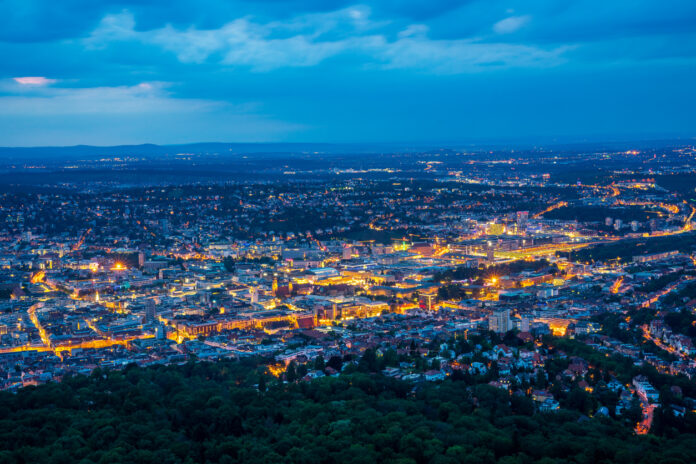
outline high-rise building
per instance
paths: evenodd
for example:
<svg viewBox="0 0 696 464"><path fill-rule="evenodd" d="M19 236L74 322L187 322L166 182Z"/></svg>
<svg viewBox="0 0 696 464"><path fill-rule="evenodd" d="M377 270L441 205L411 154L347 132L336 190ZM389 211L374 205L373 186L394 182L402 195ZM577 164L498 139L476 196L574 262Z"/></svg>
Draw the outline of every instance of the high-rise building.
<svg viewBox="0 0 696 464"><path fill-rule="evenodd" d="M517 328L522 332L529 332L530 330L530 323L529 318L525 317L521 317L517 322Z"/></svg>
<svg viewBox="0 0 696 464"><path fill-rule="evenodd" d="M249 291L250 293L250 301L252 304L257 303L258 303L258 288L254 287L250 287Z"/></svg>
<svg viewBox="0 0 696 464"><path fill-rule="evenodd" d="M148 299L145 304L145 323L151 323L155 321L156 319L156 307L155 303L152 299Z"/></svg>
<svg viewBox="0 0 696 464"><path fill-rule="evenodd" d="M521 332L529 332L529 318L525 317L519 317L521 318L516 318L513 320L511 325Z"/></svg>
<svg viewBox="0 0 696 464"><path fill-rule="evenodd" d="M495 261L495 249L491 247L492 248L487 249L486 252L487 261L490 263L494 263Z"/></svg>
<svg viewBox="0 0 696 464"><path fill-rule="evenodd" d="M521 228L523 228L526 224L528 220L529 215L529 211L518 211L516 214L516 219L517 225Z"/></svg>
<svg viewBox="0 0 696 464"><path fill-rule="evenodd" d="M160 220L160 225L162 230L162 234L165 235L169 235L169 220L165 218L164 218Z"/></svg>
<svg viewBox="0 0 696 464"><path fill-rule="evenodd" d="M352 255L352 249L350 246L346 245L343 246L342 255L342 259L345 260L351 259Z"/></svg>
<svg viewBox="0 0 696 464"><path fill-rule="evenodd" d="M419 304L420 308L428 311L432 311L435 307L434 302L435 304L436 296L435 294L421 294L419 298Z"/></svg>
<svg viewBox="0 0 696 464"><path fill-rule="evenodd" d="M512 325L510 319L510 313L509 309L495 309L488 319L489 325L489 330L498 333L505 333L512 329Z"/></svg>

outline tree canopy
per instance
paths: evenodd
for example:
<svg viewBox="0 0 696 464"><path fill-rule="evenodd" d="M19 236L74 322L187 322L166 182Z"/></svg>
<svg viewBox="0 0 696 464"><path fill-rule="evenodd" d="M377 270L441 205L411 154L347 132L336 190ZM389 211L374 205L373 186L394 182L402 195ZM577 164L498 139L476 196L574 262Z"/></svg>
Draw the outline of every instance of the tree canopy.
<svg viewBox="0 0 696 464"><path fill-rule="evenodd" d="M535 413L531 400L487 385L472 386L458 380L415 385L376 374L359 372L307 382L283 383L266 374L252 362L224 361L216 363L188 363L182 366L128 367L121 371L95 370L91 376L66 377L64 381L0 394L0 463L229 463L233 462L362 463L388 462L395 463L599 463L603 462L686 463L696 459L696 435L680 434L671 437L635 436L632 429L608 417L587 418L579 412ZM578 392L576 401L584 401Z"/></svg>

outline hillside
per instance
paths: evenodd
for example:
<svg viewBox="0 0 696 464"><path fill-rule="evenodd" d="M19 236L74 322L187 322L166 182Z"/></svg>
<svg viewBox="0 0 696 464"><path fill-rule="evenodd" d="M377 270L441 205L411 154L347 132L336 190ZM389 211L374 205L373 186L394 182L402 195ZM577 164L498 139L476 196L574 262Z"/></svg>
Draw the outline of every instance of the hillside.
<svg viewBox="0 0 696 464"><path fill-rule="evenodd" d="M607 417L589 418L575 412L565 411L552 414L535 413L531 400L486 385L468 386L466 382L448 380L440 384L428 383L414 389L412 384L362 372L294 384L282 384L272 377L262 377L253 361L189 364L181 366L142 368L131 366L122 371L96 371L89 377L69 377L61 383L25 388L14 394L0 393L0 463L227 463L238 462L263 463L373 463L377 462L408 463L602 463L687 463L696 460L696 435L678 435L671 437L635 436L630 428ZM261 380L260 390L254 384Z"/></svg>

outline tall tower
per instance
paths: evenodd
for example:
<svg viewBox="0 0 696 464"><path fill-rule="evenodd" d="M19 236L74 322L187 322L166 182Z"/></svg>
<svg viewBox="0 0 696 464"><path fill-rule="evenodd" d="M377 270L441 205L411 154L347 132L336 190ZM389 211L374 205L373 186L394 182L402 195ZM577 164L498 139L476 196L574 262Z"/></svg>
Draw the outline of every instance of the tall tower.
<svg viewBox="0 0 696 464"><path fill-rule="evenodd" d="M162 230L162 234L166 236L169 235L170 230L169 227L169 220L166 218L164 218L160 220L160 225Z"/></svg>
<svg viewBox="0 0 696 464"><path fill-rule="evenodd" d="M529 318L525 317L522 317L521 320L520 327L520 331L525 332L529 332L530 330L530 323Z"/></svg>
<svg viewBox="0 0 696 464"><path fill-rule="evenodd" d="M255 287L250 287L250 301L252 304L257 303L258 303L258 289Z"/></svg>
<svg viewBox="0 0 696 464"><path fill-rule="evenodd" d="M352 253L352 249L349 245L345 244L344 245L342 251L342 258L343 260L347 260L351 259Z"/></svg>
<svg viewBox="0 0 696 464"><path fill-rule="evenodd" d="M489 330L501 334L511 330L510 313L509 309L495 309L488 319L489 325Z"/></svg>
<svg viewBox="0 0 696 464"><path fill-rule="evenodd" d="M151 323L155 321L156 319L156 307L155 303L152 299L148 299L145 304L145 323Z"/></svg>

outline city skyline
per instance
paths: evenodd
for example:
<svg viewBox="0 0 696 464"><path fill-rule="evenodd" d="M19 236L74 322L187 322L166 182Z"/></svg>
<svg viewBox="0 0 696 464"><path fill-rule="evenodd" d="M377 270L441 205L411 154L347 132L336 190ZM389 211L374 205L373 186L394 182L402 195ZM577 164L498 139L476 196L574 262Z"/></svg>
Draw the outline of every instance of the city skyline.
<svg viewBox="0 0 696 464"><path fill-rule="evenodd" d="M694 196L694 143L681 142L559 148L393 151L313 151L311 146L292 144L286 152L273 151L276 145L205 144L163 147L0 149L0 398L11 403L10 420L0 421L0 443L17 463L43 451L56 455L64 440L48 435L26 448L27 431L47 423L36 419L24 428L26 414L55 415L42 401L23 401L35 389L40 398L59 388L67 404L58 415L73 424L84 414L109 414L121 426L139 418L127 401L113 410L84 397L125 387L127 397L137 397L143 386L161 391L148 404L156 411L187 409L179 394L150 379L177 378L195 402L213 401L189 370L200 371L210 388L226 390L222 404L239 405L231 396L244 390L269 411L298 391L327 390L326 402L339 405L343 394L367 380L384 386L367 390L383 400L385 391L403 399L400 410L407 410L432 394L463 409L464 413L438 417L432 441L446 443L457 457L443 462L469 462L466 455L494 450L502 463L518 455L533 463L556 452L538 447L549 440L567 443L567 436L554 430L541 441L536 433L518 432L529 445L477 444L466 453L456 451L467 442L444 431L492 406L505 421L515 417L541 424L553 419L575 426L571 441L608 426L631 441L614 441L610 462L621 461L618 449L635 450L649 443L657 457L671 452L668 437L693 454L687 440L696 416L696 204ZM217 443L239 437L239 452L226 447L206 462L253 462L251 437L270 428L268 422L235 430L216 426L231 416L224 407L205 407L222 418L191 416L182 422L203 427L185 438L186 450L126 436L106 445L90 438L96 427L85 427L86 446L69 450L69 459L99 462L115 452L131 463L141 453L177 454L172 463L196 456L203 440ZM298 450L335 455L374 440L376 462L386 462L396 453L426 463L416 448L403 447L376 434L350 436L341 447L319 443L334 431L330 426L313 441L299 440ZM278 440L253 442L278 455L277 462L305 462ZM420 429L434 419L396 417L392 425ZM176 432L179 421L147 424L144 433ZM368 405L331 413L354 421ZM483 423L508 437L517 432L486 418ZM283 421L273 421L274 434L292 435ZM313 428L319 421L308 417L297 424ZM594 441L586 446L593 453L606 446ZM563 450L563 459L585 452ZM440 410L430 397L426 409Z"/></svg>

